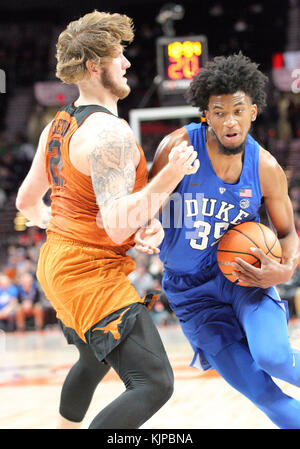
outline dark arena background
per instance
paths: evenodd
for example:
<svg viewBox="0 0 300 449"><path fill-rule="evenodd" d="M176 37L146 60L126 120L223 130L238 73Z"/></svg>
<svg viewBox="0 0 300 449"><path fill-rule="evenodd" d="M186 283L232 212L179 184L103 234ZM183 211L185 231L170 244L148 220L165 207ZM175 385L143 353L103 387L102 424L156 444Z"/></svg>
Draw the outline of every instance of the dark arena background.
<svg viewBox="0 0 300 449"><path fill-rule="evenodd" d="M57 325L55 313L35 278L36 266L40 248L45 238L45 232L35 227L27 228L25 217L14 208L17 191L28 171L35 153L40 133L59 107L74 100L78 94L75 87L63 84L55 78L55 46L58 35L70 21L94 10L123 13L133 18L135 26L135 40L125 51L132 67L127 72L132 94L119 103L119 115L128 121L145 152L149 168L158 144L165 135L191 121L200 121L198 110L186 104L183 95L191 80L206 62L216 56L242 52L259 64L261 69L269 78L267 107L250 131L254 138L277 158L287 175L297 231L300 235L300 0L270 1L255 0L243 1L192 0L168 2L158 0L66 1L5 0L0 2L0 299L0 311L8 285L13 287L20 305L22 292L29 285L38 304L24 320L17 312L9 320L0 318L0 392L2 405L0 409L0 429L55 429L57 420L60 389L67 372L77 358L74 348L67 346ZM193 354L163 294L151 313L165 344L175 375L175 392L167 404L144 425L144 429L274 429L272 422L213 371L203 373L189 367ZM157 256L147 256L132 249L131 253L138 265L130 279L141 296L149 290L161 288L162 266ZM300 348L300 272L299 267L290 283L278 286L282 298L288 301L290 315L289 332L295 346ZM109 373L97 391L82 427L87 427L93 416L125 388L116 375ZM283 390L300 399L299 389L278 381Z"/></svg>

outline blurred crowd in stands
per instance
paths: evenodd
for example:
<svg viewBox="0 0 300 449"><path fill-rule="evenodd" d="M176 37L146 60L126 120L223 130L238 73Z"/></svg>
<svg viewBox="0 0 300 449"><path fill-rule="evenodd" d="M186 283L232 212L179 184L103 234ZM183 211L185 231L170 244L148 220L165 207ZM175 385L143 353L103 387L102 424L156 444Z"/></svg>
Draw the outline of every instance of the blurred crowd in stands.
<svg viewBox="0 0 300 449"><path fill-rule="evenodd" d="M13 142L8 141L4 132L0 133L0 211L5 205L8 199L14 196L18 187L28 172L32 162L36 149L32 143L28 142L25 136L21 134L17 135Z"/></svg>
<svg viewBox="0 0 300 449"><path fill-rule="evenodd" d="M36 279L36 269L40 248L45 238L45 232L34 227L21 233L15 244L8 247L7 256L0 268L0 329L8 331L42 330L46 327L56 324L55 313ZM141 297L154 290L161 290L162 264L157 255L149 256L138 252L133 248L129 253L134 259L136 263L136 269L129 277ZM161 294L151 312L154 322L158 325L166 325L177 322L169 306L165 295Z"/></svg>
<svg viewBox="0 0 300 449"><path fill-rule="evenodd" d="M55 80L54 44L58 33L65 25L57 10L49 10L42 20L34 20L31 16L27 23L12 16L11 22L0 23L0 68L7 73L7 94L1 95L0 108L0 239L1 235L2 217L9 204L14 204L15 195L30 166L36 150L37 137L42 130L44 117L50 117L47 108L36 104L29 119L41 126L33 133L29 126L14 135L7 131L6 113L9 106L9 100L18 88L32 88L34 81ZM197 1L198 14L194 15L192 7L186 10L184 21L176 23L177 35L199 34L199 30L208 36L209 50L212 55L227 54L241 50L260 64L263 70L270 76L272 51L284 51L286 23L286 5L279 1L277 6L249 2L247 8L237 1L228 3L215 1L208 6ZM2 232L0 259L0 328L7 331L40 330L56 324L55 313L36 280L36 267L40 248L45 238L45 232L33 227L16 232L12 219L10 232ZM286 171L295 217L296 228L300 239L300 106L299 95L279 91L270 83L267 108L263 115L259 116L251 132L261 145L271 152ZM128 111L140 107L156 107L161 104L155 85L156 68L155 39L163 34L161 28L154 20L155 14L153 5L146 3L142 8L140 21L136 21L136 37L126 54L133 65L128 72L128 80L133 93L119 104L119 115L128 120ZM158 256L147 256L132 249L130 253L136 262L137 268L129 277L141 297L151 290L160 290L163 268ZM153 122L142 125L142 144L148 163L152 160L157 145L164 136L183 123L168 121L157 123ZM279 286L281 297L289 301L290 315L300 318L300 267L289 283ZM177 322L163 293L151 312L154 322L158 325L168 325ZM134 17L137 8L127 5L124 13ZM188 31L183 27L189 23ZM267 14L264 8L269 8ZM66 17L62 11L61 17Z"/></svg>
<svg viewBox="0 0 300 449"><path fill-rule="evenodd" d="M40 247L44 240L45 236L44 232L36 228L30 228L25 232L21 233L15 244L8 246L6 259L3 261L0 272L0 328L7 331L12 331L16 330L21 331L28 329L43 330L46 324L56 323L55 317L51 305L45 297L36 279L36 268Z"/></svg>

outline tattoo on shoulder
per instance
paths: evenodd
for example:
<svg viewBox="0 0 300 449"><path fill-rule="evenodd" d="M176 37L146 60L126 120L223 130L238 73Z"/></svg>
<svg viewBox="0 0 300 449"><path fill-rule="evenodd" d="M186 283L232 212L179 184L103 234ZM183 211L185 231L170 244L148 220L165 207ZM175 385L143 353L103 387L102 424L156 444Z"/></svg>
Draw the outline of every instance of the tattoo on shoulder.
<svg viewBox="0 0 300 449"><path fill-rule="evenodd" d="M131 193L133 189L135 181L136 173L134 162L134 158L136 147L134 137L127 131L110 129L102 131L96 137L94 146L88 157L90 165L92 182L95 193L98 206L108 205L114 200Z"/></svg>

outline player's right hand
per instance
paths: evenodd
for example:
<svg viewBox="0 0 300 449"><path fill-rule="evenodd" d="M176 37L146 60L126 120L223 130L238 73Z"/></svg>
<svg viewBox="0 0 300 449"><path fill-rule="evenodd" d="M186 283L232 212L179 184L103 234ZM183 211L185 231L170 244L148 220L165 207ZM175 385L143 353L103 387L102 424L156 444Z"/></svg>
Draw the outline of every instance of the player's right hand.
<svg viewBox="0 0 300 449"><path fill-rule="evenodd" d="M186 141L182 141L178 146L173 147L169 155L169 165L171 169L174 169L175 174L181 174L182 176L189 175L196 173L200 166L200 162L197 158L198 155L193 146L189 145Z"/></svg>

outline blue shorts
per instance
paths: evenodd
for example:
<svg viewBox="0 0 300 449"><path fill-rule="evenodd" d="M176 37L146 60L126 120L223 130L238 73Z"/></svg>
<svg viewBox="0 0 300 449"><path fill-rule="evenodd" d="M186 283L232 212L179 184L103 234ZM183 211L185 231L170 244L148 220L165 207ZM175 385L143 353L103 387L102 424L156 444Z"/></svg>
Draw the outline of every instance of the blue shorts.
<svg viewBox="0 0 300 449"><path fill-rule="evenodd" d="M227 280L221 272L217 264L213 263L199 270L197 274L189 275L172 271L165 269L163 277L162 286L171 307L178 318L184 333L191 345L195 354L191 365L205 370L211 368L204 356L202 351L215 355L225 347L246 337L243 327L244 321L248 314L256 309L264 296L277 303L281 313L285 313L288 322L288 311L287 302L281 300L275 287L264 289L253 287L241 287Z"/></svg>

